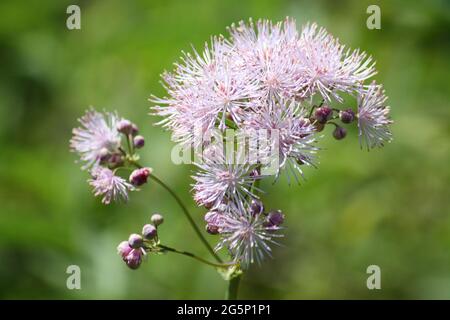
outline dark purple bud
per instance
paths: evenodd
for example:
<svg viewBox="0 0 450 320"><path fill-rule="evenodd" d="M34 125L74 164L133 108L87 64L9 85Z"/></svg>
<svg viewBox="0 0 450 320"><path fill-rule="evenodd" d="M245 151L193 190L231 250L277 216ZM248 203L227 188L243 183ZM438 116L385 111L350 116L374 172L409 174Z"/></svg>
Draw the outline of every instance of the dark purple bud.
<svg viewBox="0 0 450 320"><path fill-rule="evenodd" d="M133 127L133 125L129 120L123 119L117 123L117 127L116 127L119 132L127 135L132 133Z"/></svg>
<svg viewBox="0 0 450 320"><path fill-rule="evenodd" d="M132 249L129 244L128 241L122 241L117 247L117 251L119 255L123 258L124 258L130 253Z"/></svg>
<svg viewBox="0 0 450 320"><path fill-rule="evenodd" d="M129 178L130 183L134 186L140 186L146 183L148 178L152 171L152 169L150 168L139 168L141 169L137 169L132 172Z"/></svg>
<svg viewBox="0 0 450 320"><path fill-rule="evenodd" d="M139 130L137 126L138 125L132 124L131 130L131 134L134 136L138 134L139 132Z"/></svg>
<svg viewBox="0 0 450 320"><path fill-rule="evenodd" d="M203 205L207 210L211 209L214 205L214 203L213 202L209 202L201 203L198 202L199 205Z"/></svg>
<svg viewBox="0 0 450 320"><path fill-rule="evenodd" d="M345 128L338 126L337 126L333 132L333 137L338 140L344 139L347 133L347 130Z"/></svg>
<svg viewBox="0 0 450 320"><path fill-rule="evenodd" d="M152 222L154 226L158 226L162 224L164 221L164 217L161 215L156 213L151 216L151 222Z"/></svg>
<svg viewBox="0 0 450 320"><path fill-rule="evenodd" d="M340 120L344 123L348 124L354 121L355 117L355 114L352 109L349 109L345 110L341 110L339 113Z"/></svg>
<svg viewBox="0 0 450 320"><path fill-rule="evenodd" d="M133 249L124 259L128 267L134 270L138 268L141 265L142 261L142 253L141 249Z"/></svg>
<svg viewBox="0 0 450 320"><path fill-rule="evenodd" d="M332 116L333 110L327 106L323 106L315 110L314 116L318 123L325 124Z"/></svg>
<svg viewBox="0 0 450 320"><path fill-rule="evenodd" d="M157 230L155 226L150 224L145 224L143 228L142 233L145 239L150 240L154 239L157 235Z"/></svg>
<svg viewBox="0 0 450 320"><path fill-rule="evenodd" d="M264 211L264 207L263 203L259 200L257 199L253 199L250 206L250 211L253 216L259 215L260 214Z"/></svg>
<svg viewBox="0 0 450 320"><path fill-rule="evenodd" d="M143 147L145 143L145 140L143 136L139 135L138 135L134 137L133 142L134 146L139 149Z"/></svg>
<svg viewBox="0 0 450 320"><path fill-rule="evenodd" d="M143 246L143 239L140 235L136 234L131 234L128 241L129 246L134 249L137 249Z"/></svg>
<svg viewBox="0 0 450 320"><path fill-rule="evenodd" d="M285 216L284 215L280 210L272 210L268 215L266 219L265 226L274 228L280 226L284 221Z"/></svg>
<svg viewBox="0 0 450 320"><path fill-rule="evenodd" d="M209 234L214 235L218 234L219 232L219 227L216 225L211 224L207 224L206 226L206 230Z"/></svg>

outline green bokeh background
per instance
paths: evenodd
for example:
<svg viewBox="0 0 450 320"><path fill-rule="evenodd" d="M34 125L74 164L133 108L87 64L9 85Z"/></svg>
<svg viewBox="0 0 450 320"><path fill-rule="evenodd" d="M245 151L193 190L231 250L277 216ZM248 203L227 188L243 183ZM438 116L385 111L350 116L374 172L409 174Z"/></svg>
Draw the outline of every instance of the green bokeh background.
<svg viewBox="0 0 450 320"><path fill-rule="evenodd" d="M382 150L360 151L355 130L344 141L334 142L328 130L323 138L319 170L307 170L307 182L300 186L281 183L273 186L267 181L265 200L271 208L282 208L287 215L284 245L274 249L274 257L262 266L252 268L242 280L240 298L292 299L313 298L387 298L450 299L450 128L449 124L450 6L448 1L322 1L209 0L93 1L0 1L0 298L26 298L103 299L118 298L159 299L217 299L223 297L226 284L213 269L177 255L153 256L137 271L128 270L116 254L116 245L147 222L152 212L164 213L166 221L159 232L165 243L209 257L172 200L159 186L151 183L138 193L133 193L129 204L105 206L92 196L86 182L87 174L81 171L68 147L72 126L88 106L117 111L137 123L147 140L147 145L141 153L143 160L176 189L201 223L204 211L196 208L189 193L191 167L173 165L170 160L171 144L169 134L152 125L155 120L149 114L149 93L163 94L158 75L193 44L197 49L212 35L226 32L224 28L234 22L251 17L281 20L287 15L296 18L299 25L315 20L351 47L364 49L375 57L379 73L375 79L385 84L392 110L394 141ZM66 27L66 8L71 3L81 7L82 30L69 31ZM79 264L82 274L82 290L66 289L66 267ZM382 30L368 30L366 8L370 3L381 6ZM382 273L382 290L368 290L366 268L373 264L380 265Z"/></svg>

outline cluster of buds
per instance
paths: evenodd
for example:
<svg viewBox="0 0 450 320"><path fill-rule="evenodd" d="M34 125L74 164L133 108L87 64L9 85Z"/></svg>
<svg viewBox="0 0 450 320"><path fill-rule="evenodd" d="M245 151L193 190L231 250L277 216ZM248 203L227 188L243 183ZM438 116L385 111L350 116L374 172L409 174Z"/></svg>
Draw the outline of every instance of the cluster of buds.
<svg viewBox="0 0 450 320"><path fill-rule="evenodd" d="M148 252L158 251L157 247L159 243L158 234L157 230L158 226L162 224L164 220L163 216L159 214L153 214L151 218L151 224L146 224L143 226L141 234L134 233L130 235L128 241L123 241L118 245L117 249L118 253L122 258L128 267L132 269L137 269L141 264L146 256Z"/></svg>
<svg viewBox="0 0 450 320"><path fill-rule="evenodd" d="M124 119L120 121L119 121L117 125L117 131L129 137L133 144L133 147L138 149L142 148L145 144L145 140L143 136L142 135L138 135L139 131L137 125L129 121L129 120Z"/></svg>
<svg viewBox="0 0 450 320"><path fill-rule="evenodd" d="M319 132L323 130L326 124L334 124L335 128L332 134L336 140L341 140L345 138L347 134L347 130L342 126L336 123L335 120L340 120L344 124L349 124L353 122L356 118L355 112L350 108L341 110L332 108L327 105L323 105L316 109L313 116L310 120L314 125L317 131Z"/></svg>
<svg viewBox="0 0 450 320"><path fill-rule="evenodd" d="M139 157L135 150L142 148L145 144L144 137L138 134L139 132L137 125L126 119L121 118L115 113L101 113L96 111L91 108L84 116L78 119L82 126L73 130L73 136L70 142L71 150L79 154L81 160L85 163L82 169L88 169L91 175L89 182L92 187L96 196L103 196L102 202L108 205L111 201L128 200L128 191L138 190L136 188L146 183L148 178L152 172L152 168L140 168L133 170L128 179L128 182L122 177L117 174L118 169L136 167Z"/></svg>

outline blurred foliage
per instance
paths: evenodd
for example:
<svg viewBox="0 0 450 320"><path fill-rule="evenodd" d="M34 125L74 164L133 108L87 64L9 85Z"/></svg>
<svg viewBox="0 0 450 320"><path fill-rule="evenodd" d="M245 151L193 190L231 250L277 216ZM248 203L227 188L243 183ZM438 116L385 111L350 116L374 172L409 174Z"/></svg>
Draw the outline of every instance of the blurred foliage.
<svg viewBox="0 0 450 320"><path fill-rule="evenodd" d="M114 110L138 123L147 140L142 159L177 190L201 223L203 211L196 208L189 193L191 167L173 165L169 160L172 145L169 134L152 125L155 120L149 114L149 93L163 94L158 75L192 45L198 48L214 34L224 33L227 25L248 17L281 20L287 15L296 18L300 25L312 20L324 26L348 46L365 50L375 57L379 72L376 79L385 84L392 110L394 142L383 149L367 152L359 149L355 130L346 140L335 142L326 131L319 169L307 171L307 182L299 186L267 182L265 200L272 208L282 208L287 215L286 236L275 250L273 259L247 273L242 282L240 297L279 299L315 298L450 298L450 144L449 107L450 5L448 1L289 1L243 0L61 1L3 1L0 6L0 298L118 298L167 299L172 298L205 299L222 298L226 285L214 270L181 256L152 257L137 271L129 271L116 254L116 245L147 222L152 212L162 212L167 219L160 232L165 243L209 257L172 200L158 185L148 184L141 193L133 193L130 204L105 206L92 196L86 183L87 175L74 162L75 156L69 153L68 142L77 119L90 104L100 109ZM380 265L382 272L382 290L369 291L366 287L366 267L372 264ZM66 287L66 266L78 264L82 271L82 290L69 291ZM82 30L69 31L66 27L66 9L69 4L81 5ZM366 29L366 6L375 3L381 6L382 30Z"/></svg>

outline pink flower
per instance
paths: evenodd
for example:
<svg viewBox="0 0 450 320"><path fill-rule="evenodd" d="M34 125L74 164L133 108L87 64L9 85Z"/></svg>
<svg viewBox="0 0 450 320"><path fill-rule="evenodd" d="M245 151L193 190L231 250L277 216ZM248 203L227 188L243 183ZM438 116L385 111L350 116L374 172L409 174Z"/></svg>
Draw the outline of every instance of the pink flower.
<svg viewBox="0 0 450 320"><path fill-rule="evenodd" d="M90 168L96 164L98 164L102 157L106 157L117 153L120 146L121 140L120 134L116 128L119 118L116 113L100 113L91 108L79 120L81 127L73 129L73 136L70 142L71 150L79 154L81 159L86 164L81 168L85 169Z"/></svg>
<svg viewBox="0 0 450 320"><path fill-rule="evenodd" d="M390 108L386 104L387 97L386 97L382 86L373 83L367 87L367 88L358 98L358 123L360 144L362 148L364 143L368 150L375 147L379 147L383 146L385 142L389 142L392 140L392 136L389 127L393 122L389 116Z"/></svg>
<svg viewBox="0 0 450 320"><path fill-rule="evenodd" d="M120 177L115 175L113 171L105 167L95 166L91 171L92 178L88 180L89 184L93 187L93 191L95 196L103 196L102 203L106 204L110 204L111 201L128 201L128 191L134 190L133 186Z"/></svg>

